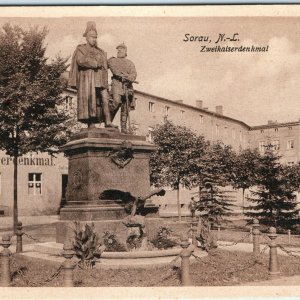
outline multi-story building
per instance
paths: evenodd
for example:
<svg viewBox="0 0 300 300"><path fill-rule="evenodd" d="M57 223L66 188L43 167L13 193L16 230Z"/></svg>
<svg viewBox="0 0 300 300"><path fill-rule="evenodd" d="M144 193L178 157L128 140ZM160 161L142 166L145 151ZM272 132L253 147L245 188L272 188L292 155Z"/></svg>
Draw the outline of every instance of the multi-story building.
<svg viewBox="0 0 300 300"><path fill-rule="evenodd" d="M266 125L251 127L241 121L223 115L223 106L217 106L214 112L204 107L202 100L195 100L195 106L185 104L181 100L173 101L136 90L136 109L130 113L131 124L135 129L137 135L145 135L151 142L151 134L155 126L162 123L167 119L178 125L183 125L204 136L208 141L220 141L232 146L234 150L244 149L248 147L257 147L263 151L265 143L271 142L277 147L284 163L292 164L300 160L300 122L281 123L270 122ZM36 154L32 153L19 159L18 189L19 209L21 215L52 214L57 212L65 195L65 190L67 182L67 159L61 154L53 158L44 153ZM13 200L13 167L12 160L0 151L0 214L12 214ZM165 197L154 199L160 206L160 215L177 215L177 207L173 191L168 190ZM191 197L195 191L181 189L180 196L183 215L189 213L188 206ZM76 108L76 91L69 88L66 92L66 108L72 109ZM237 190L236 194L237 204L242 206L240 194ZM115 124L119 123L119 114L116 115Z"/></svg>
<svg viewBox="0 0 300 300"><path fill-rule="evenodd" d="M184 104L182 100L173 101L141 92L136 91L136 95L137 109L131 112L131 122L137 129L137 134L146 135L151 139L151 132L155 126L155 125L163 123L166 118L176 124L188 127L197 133L204 136L207 140L214 141L220 140L227 144L229 144L236 150L248 147L249 135L249 131L250 127L243 122L223 115L223 106L216 106L216 110L214 112L209 110L203 106L203 100L195 100L195 106Z"/></svg>
<svg viewBox="0 0 300 300"><path fill-rule="evenodd" d="M275 121L268 121L268 124L259 126L254 126L250 128L249 135L249 145L254 148L258 148L260 152L264 152L265 149L268 144L271 144L281 158L282 163L290 165L300 161L300 121L294 122L283 123L279 123Z"/></svg>

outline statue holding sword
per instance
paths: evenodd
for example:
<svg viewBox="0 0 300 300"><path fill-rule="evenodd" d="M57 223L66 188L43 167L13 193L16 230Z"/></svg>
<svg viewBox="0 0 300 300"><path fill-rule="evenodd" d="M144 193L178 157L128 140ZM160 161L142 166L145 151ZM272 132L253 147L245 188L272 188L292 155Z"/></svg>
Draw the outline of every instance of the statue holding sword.
<svg viewBox="0 0 300 300"><path fill-rule="evenodd" d="M130 60L126 58L127 56L127 46L123 43L116 47L117 51L117 57L111 57L108 61L108 66L111 71L113 75L112 77L111 90L113 101L111 109L111 119L113 120L119 108L121 107L121 133L127 133L130 126L130 119L129 112L135 109L135 101L134 96L133 83L139 83L135 81L137 74L134 63Z"/></svg>

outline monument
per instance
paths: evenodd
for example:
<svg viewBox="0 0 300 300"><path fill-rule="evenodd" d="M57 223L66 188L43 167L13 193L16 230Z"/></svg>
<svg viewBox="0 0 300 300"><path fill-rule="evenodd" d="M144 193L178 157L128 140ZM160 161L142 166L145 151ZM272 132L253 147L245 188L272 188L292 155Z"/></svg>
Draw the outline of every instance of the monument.
<svg viewBox="0 0 300 300"><path fill-rule="evenodd" d="M72 60L69 84L77 90L78 112L78 121L87 124L87 128L74 135L70 141L61 148L69 160L69 173L66 197L66 204L60 211L60 221L57 226L57 242L63 242L67 235L69 223L75 220L87 222L92 221L102 230L114 228L112 224L119 223L127 214L125 210L126 201L119 195L132 195L137 198L150 193L149 158L156 146L147 142L145 137L122 133L112 122L115 113L121 104L121 96L119 102L113 101L116 105L109 105L108 92L108 65L105 52L97 46L97 32L95 23L89 21L84 35L88 43L76 47ZM123 82L130 81L126 86L132 86L132 82L136 75L126 79L126 74L120 74ZM105 128L96 128L97 123L104 123Z"/></svg>

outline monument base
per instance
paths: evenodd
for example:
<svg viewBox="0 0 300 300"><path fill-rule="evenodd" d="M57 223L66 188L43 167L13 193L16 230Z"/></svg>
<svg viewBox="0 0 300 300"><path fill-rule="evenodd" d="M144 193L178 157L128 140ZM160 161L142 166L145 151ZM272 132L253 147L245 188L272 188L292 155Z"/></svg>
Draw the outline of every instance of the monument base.
<svg viewBox="0 0 300 300"><path fill-rule="evenodd" d="M118 220L123 218L127 215L124 208L124 204L121 203L121 201L102 201L104 200L89 204L80 203L78 202L73 204L69 202L67 205L60 210L60 220L71 220L84 221L89 220L87 221L106 220Z"/></svg>
<svg viewBox="0 0 300 300"><path fill-rule="evenodd" d="M156 146L146 141L145 137L123 134L116 129L109 129L96 128L92 129L84 129L77 134L65 145L61 148L69 159L69 173L66 197L66 204L60 211L60 221L57 226L57 234L56 241L63 243L72 235L74 235L74 220L84 223L94 222L96 231L101 239L105 231L109 231L121 237L127 237L127 228L121 221L128 215L125 211L125 204L131 203L138 197L142 197L150 193L149 166L150 155L156 150ZM155 207L150 207L146 201L144 204L150 212L155 211Z"/></svg>

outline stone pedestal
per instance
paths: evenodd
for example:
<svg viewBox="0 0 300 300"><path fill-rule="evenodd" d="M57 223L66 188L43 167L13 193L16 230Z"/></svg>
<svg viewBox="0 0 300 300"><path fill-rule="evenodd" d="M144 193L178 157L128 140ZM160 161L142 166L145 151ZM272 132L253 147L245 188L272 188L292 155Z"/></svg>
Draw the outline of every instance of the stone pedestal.
<svg viewBox="0 0 300 300"><path fill-rule="evenodd" d="M147 142L144 137L119 133L118 129L95 129L85 129L73 137L73 139L61 148L69 159L69 175L65 208L60 209L60 220L78 220L82 221L103 220L113 220L120 219L126 216L124 209L124 205L119 196L120 193L129 193L134 197L145 195L150 191L149 168L149 159L150 155L157 147ZM100 199L100 194L104 192L112 196L110 199Z"/></svg>

